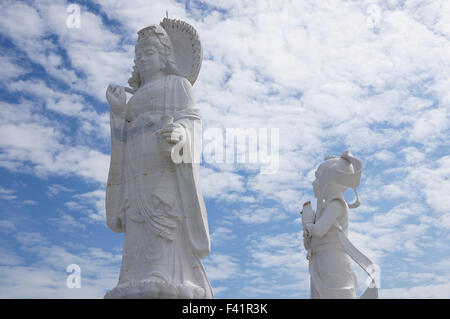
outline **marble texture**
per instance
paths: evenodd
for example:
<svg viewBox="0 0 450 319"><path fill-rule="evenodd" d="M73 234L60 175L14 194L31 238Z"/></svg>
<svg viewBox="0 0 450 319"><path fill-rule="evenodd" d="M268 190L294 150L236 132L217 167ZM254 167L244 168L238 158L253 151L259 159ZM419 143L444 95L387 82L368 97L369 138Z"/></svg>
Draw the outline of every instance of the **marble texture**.
<svg viewBox="0 0 450 319"><path fill-rule="evenodd" d="M111 158L106 195L106 210L107 224L114 232L124 232L123 256L118 285L106 294L104 298L213 298L212 290L201 261L210 253L210 243L207 214L199 184L199 148L198 138L201 133L201 116L195 105L192 88L201 66L201 45L198 36L193 28L184 22L165 18L160 25L153 25L139 31L135 51L136 55L134 71L129 81L131 87L109 86L105 95L110 105L111 133ZM133 94L127 102L126 92Z"/></svg>

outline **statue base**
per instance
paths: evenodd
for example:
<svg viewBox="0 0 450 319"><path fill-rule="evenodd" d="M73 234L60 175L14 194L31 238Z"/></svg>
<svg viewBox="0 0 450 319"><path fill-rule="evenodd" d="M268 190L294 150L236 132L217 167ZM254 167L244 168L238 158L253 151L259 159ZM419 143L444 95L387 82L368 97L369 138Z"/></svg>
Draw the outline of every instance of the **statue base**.
<svg viewBox="0 0 450 319"><path fill-rule="evenodd" d="M205 299L205 289L195 285L188 281L182 284L177 285L171 284L161 281L143 281L139 282L128 282L117 286L105 294L104 299Z"/></svg>

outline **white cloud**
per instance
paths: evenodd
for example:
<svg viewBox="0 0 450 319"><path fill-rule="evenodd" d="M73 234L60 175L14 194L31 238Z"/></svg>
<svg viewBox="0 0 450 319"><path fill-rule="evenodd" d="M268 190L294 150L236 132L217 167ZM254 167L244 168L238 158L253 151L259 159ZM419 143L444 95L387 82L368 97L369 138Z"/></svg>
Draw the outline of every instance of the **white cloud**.
<svg viewBox="0 0 450 319"><path fill-rule="evenodd" d="M102 189L97 190L81 194L77 194L73 196L71 201L64 203L68 208L75 211L79 211L86 215L90 218L90 221L100 222L104 223L106 221L105 200L105 196L106 190Z"/></svg>
<svg viewBox="0 0 450 319"><path fill-rule="evenodd" d="M1 55L0 58L0 65L2 65L2 67L0 70L0 79L3 83L11 79L15 78L24 74L28 71L23 67L14 62L14 60L10 57Z"/></svg>
<svg viewBox="0 0 450 319"><path fill-rule="evenodd" d="M80 128L77 133L82 133L88 135L92 138L92 133L102 138L108 137L110 133L109 124L109 114L105 113L98 114L93 105L89 105L81 94L67 93L50 87L41 80L20 80L7 83L7 87L9 91L14 93L31 94L34 100L41 101L44 105L46 110L52 111L64 116L77 118Z"/></svg>
<svg viewBox="0 0 450 319"><path fill-rule="evenodd" d="M7 220L0 220L0 229L2 229L2 231L9 232L7 233L15 231L16 229L15 225L11 222Z"/></svg>
<svg viewBox="0 0 450 319"><path fill-rule="evenodd" d="M447 155L442 157L435 160L435 163L427 163L427 165L417 167L412 173L413 177L417 178L417 180L423 182L421 183L425 188L425 193L428 195L430 191L430 188L438 189L437 188L445 189L447 185L445 182L448 178L450 174L450 156ZM443 194L445 196L438 196L429 199L429 205L437 204L437 199L446 202L450 197ZM436 211L440 211L444 208L442 207L439 208L435 207ZM436 201L431 200L436 198Z"/></svg>
<svg viewBox="0 0 450 319"><path fill-rule="evenodd" d="M57 196L59 193L64 192L73 192L74 190L63 185L57 184L53 184L48 186L48 190L46 194L50 197L52 197Z"/></svg>
<svg viewBox="0 0 450 319"><path fill-rule="evenodd" d="M3 199L11 201L17 199L17 196L15 190L10 189L6 188L0 186L0 198Z"/></svg>
<svg viewBox="0 0 450 319"><path fill-rule="evenodd" d="M218 172L211 168L202 167L200 171L201 177L201 188L204 196L208 198L220 198L228 193L240 193L244 192L243 177L238 174L229 172Z"/></svg>
<svg viewBox="0 0 450 319"><path fill-rule="evenodd" d="M250 242L248 248L252 258L251 263L251 269L248 265L246 274L249 278L246 283L244 289L249 296L255 295L270 296L282 292L283 296L290 298L306 297L309 292L309 275L306 257L306 253L304 249L300 232L293 233L279 233L271 236L266 234L262 236L254 234L249 237Z"/></svg>
<svg viewBox="0 0 450 319"><path fill-rule="evenodd" d="M431 139L434 140L438 139L441 135L443 131L447 130L449 126L449 112L445 109L433 109L425 111L421 114L417 114L417 119L414 124L410 137L413 141L417 141L421 142L426 141Z"/></svg>
<svg viewBox="0 0 450 319"><path fill-rule="evenodd" d="M450 283L444 283L446 284L429 285L417 286L409 288L404 288L380 289L380 298L397 299L446 299L450 298Z"/></svg>
<svg viewBox="0 0 450 319"><path fill-rule="evenodd" d="M44 24L36 9L23 3L4 2L2 5L2 18L0 24L4 34L10 35L16 38L36 38L42 35L45 29ZM22 23L17 23L19 21Z"/></svg>
<svg viewBox="0 0 450 319"><path fill-rule="evenodd" d="M0 284L1 288L0 298L102 298L106 291L113 288L117 280L121 256L96 248L79 245L75 248L65 244L56 245L38 233L21 232L17 233L15 239L20 245L21 252L27 252L33 255L34 263L25 263L24 259L15 253L5 249L0 249L0 254L7 258L3 259L0 268ZM81 289L69 289L66 285L67 276L66 267L71 264L78 264L81 269Z"/></svg>
<svg viewBox="0 0 450 319"><path fill-rule="evenodd" d="M235 261L233 257L227 255L219 254L212 254L205 259L203 259L203 263L209 280L212 282L212 286L215 286L216 281L222 282L225 280L230 280L237 277L239 274L239 264Z"/></svg>
<svg viewBox="0 0 450 319"><path fill-rule="evenodd" d="M4 248L0 247L0 267L3 266L18 266L22 264L23 262L23 258L14 254L10 252Z"/></svg>
<svg viewBox="0 0 450 319"><path fill-rule="evenodd" d="M3 151L0 155L0 165L14 171L21 170L41 176L45 176L49 174L74 175L103 184L106 183L109 157L99 151L80 145L71 146L68 142L62 128L36 112L40 109L33 105L31 101L25 101L20 104L13 104L1 103L0 116L0 147Z"/></svg>
<svg viewBox="0 0 450 319"><path fill-rule="evenodd" d="M249 206L251 207L232 211L234 212L232 213L245 223L252 224L265 223L269 222L276 221L286 218L286 216L281 209L277 208L260 208L257 206Z"/></svg>
<svg viewBox="0 0 450 319"><path fill-rule="evenodd" d="M2 187L0 185L0 199L6 200L10 203L14 204L15 206L32 205L38 204L35 200L23 199L19 197L16 190Z"/></svg>
<svg viewBox="0 0 450 319"><path fill-rule="evenodd" d="M212 229L210 236L211 244L214 248L220 245L236 239L237 238L234 232L231 228L222 226L218 226Z"/></svg>
<svg viewBox="0 0 450 319"><path fill-rule="evenodd" d="M68 232L75 232L86 229L86 226L78 221L72 216L68 214L62 212L58 218L53 218L49 219L49 221L57 226L59 231Z"/></svg>
<svg viewBox="0 0 450 319"><path fill-rule="evenodd" d="M406 161L411 164L418 163L424 160L425 156L425 154L414 147L407 147L403 149L402 152L404 152Z"/></svg>

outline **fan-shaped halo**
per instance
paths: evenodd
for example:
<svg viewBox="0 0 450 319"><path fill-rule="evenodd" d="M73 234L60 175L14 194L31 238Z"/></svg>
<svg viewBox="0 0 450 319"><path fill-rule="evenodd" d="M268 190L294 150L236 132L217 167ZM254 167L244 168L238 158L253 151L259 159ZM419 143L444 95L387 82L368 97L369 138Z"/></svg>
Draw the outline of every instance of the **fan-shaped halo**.
<svg viewBox="0 0 450 319"><path fill-rule="evenodd" d="M170 38L177 67L180 74L188 79L193 86L200 71L202 60L202 48L199 36L194 28L189 24L183 21L174 19L164 18L160 24L164 29Z"/></svg>

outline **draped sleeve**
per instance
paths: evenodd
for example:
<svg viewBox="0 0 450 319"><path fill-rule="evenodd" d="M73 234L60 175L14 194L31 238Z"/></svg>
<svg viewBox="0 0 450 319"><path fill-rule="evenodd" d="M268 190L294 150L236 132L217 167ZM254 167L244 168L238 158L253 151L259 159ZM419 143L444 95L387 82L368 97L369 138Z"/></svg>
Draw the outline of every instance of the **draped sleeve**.
<svg viewBox="0 0 450 319"><path fill-rule="evenodd" d="M186 132L186 138L182 146L183 160L175 165L175 170L183 212L189 239L194 250L200 258L208 256L210 252L210 242L207 212L200 187L199 176L201 149L201 133L202 129L201 118L199 110L195 108L195 102L190 82L183 77L177 76L172 76L172 92L169 96L167 107L172 107L174 116L174 122L178 123L183 126Z"/></svg>
<svg viewBox="0 0 450 319"><path fill-rule="evenodd" d="M338 199L333 199L335 200L330 201L326 207L323 213L318 220L314 224L310 224L306 225L307 227L307 231L313 236L319 237L323 237L331 228L335 223L337 219L342 213L344 209L342 201Z"/></svg>
<svg viewBox="0 0 450 319"><path fill-rule="evenodd" d="M125 112L118 115L111 113L110 114L111 138L111 153L110 166L108 175L105 204L107 225L110 229L116 232L124 232L124 215L126 198L125 181L125 137L124 133L125 127Z"/></svg>

